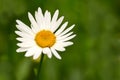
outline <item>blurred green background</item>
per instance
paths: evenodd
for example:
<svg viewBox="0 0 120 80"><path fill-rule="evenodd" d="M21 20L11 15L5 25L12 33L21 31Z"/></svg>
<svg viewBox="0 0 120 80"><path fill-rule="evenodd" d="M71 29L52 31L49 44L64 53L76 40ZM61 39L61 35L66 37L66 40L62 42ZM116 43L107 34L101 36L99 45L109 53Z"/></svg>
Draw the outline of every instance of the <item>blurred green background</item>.
<svg viewBox="0 0 120 80"><path fill-rule="evenodd" d="M29 25L30 23L27 16L28 11L32 13L34 16L34 12L40 7L44 10L42 11L48 10L53 14L56 9L60 9L60 15L58 16L65 16L64 22L69 20L69 26L73 24L77 24L73 30L77 36L73 39L74 45L69 47L67 47L65 52L59 52L62 57L62 60L59 60L54 57L53 56L51 60L46 57L42 65L41 78L41 80L120 80L120 0L0 0L0 80L35 80L34 70L33 69L36 65L37 63L33 61L29 58L24 57L24 53L16 53L16 49L18 48L16 45L17 42L15 38L18 36L13 32L16 30L15 24L16 26L16 19L19 19L25 23Z"/></svg>

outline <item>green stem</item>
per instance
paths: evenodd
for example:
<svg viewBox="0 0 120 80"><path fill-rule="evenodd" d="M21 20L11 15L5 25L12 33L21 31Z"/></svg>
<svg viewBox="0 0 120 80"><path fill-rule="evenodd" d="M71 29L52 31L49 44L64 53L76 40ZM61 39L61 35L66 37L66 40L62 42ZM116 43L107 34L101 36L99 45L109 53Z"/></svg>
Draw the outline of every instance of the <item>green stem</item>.
<svg viewBox="0 0 120 80"><path fill-rule="evenodd" d="M44 56L44 54L42 54L41 57L38 68L37 76L37 80L40 80L40 73L43 60Z"/></svg>

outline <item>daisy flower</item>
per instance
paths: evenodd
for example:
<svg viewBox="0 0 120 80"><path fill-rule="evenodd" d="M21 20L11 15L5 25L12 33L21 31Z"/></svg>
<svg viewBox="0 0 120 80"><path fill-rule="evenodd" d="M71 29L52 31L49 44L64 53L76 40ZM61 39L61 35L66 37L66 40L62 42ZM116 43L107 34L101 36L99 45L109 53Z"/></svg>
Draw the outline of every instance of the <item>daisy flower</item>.
<svg viewBox="0 0 120 80"><path fill-rule="evenodd" d="M35 18L31 15L32 14L28 12L28 17L30 21L31 24L30 27L25 24L21 21L20 20L16 20L17 24L16 26L18 30L14 32L20 37L15 38L20 42L17 45L19 48L15 51L20 52L26 52L25 55L27 57L33 56L33 59L35 59L39 58L41 54L45 54L50 58L51 58L53 54L56 58L61 59L61 57L58 53L58 51L65 51L65 47L69 46L73 44L74 43L68 40L70 40L76 36L76 35L72 33L74 32L70 32L73 28L76 25L73 25L68 28L66 28L68 24L68 22L65 22L65 23L61 25L62 22L64 18L64 16L63 16L59 18L58 19L59 10L56 10L52 18L51 15L51 14L47 9L43 15L41 8L39 6L38 11L35 12Z"/></svg>

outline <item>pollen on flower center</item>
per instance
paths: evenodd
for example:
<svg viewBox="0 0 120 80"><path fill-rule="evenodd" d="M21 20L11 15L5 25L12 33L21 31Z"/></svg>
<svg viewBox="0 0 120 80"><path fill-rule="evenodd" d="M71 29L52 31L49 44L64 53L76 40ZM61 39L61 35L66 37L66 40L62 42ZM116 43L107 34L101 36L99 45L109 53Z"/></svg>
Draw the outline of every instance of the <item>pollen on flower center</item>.
<svg viewBox="0 0 120 80"><path fill-rule="evenodd" d="M43 48L48 47L49 47L53 46L56 41L56 37L55 36L51 31L47 30L43 30L39 32L38 32L35 37L35 40L38 45Z"/></svg>

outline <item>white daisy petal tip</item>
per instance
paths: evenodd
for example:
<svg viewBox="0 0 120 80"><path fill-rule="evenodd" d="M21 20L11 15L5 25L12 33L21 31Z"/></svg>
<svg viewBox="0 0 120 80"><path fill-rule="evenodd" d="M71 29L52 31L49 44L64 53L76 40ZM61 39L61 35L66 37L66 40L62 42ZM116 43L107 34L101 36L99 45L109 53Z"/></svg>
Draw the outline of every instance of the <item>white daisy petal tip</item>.
<svg viewBox="0 0 120 80"><path fill-rule="evenodd" d="M32 15L29 11L28 13L28 17L30 21L31 20L33 16Z"/></svg>
<svg viewBox="0 0 120 80"><path fill-rule="evenodd" d="M18 48L16 51L17 53L21 52Z"/></svg>
<svg viewBox="0 0 120 80"><path fill-rule="evenodd" d="M28 16L31 16L32 15L29 11L28 14Z"/></svg>
<svg viewBox="0 0 120 80"><path fill-rule="evenodd" d="M21 45L19 44L21 43L17 43L17 46Z"/></svg>
<svg viewBox="0 0 120 80"><path fill-rule="evenodd" d="M16 27L20 26L18 25L20 24L16 24Z"/></svg>
<svg viewBox="0 0 120 80"><path fill-rule="evenodd" d="M75 26L75 24L71 25L74 26Z"/></svg>
<svg viewBox="0 0 120 80"><path fill-rule="evenodd" d="M59 10L57 9L55 12L56 16L57 15L59 14Z"/></svg>
<svg viewBox="0 0 120 80"><path fill-rule="evenodd" d="M75 25L74 23L71 27L72 30L75 26Z"/></svg>
<svg viewBox="0 0 120 80"><path fill-rule="evenodd" d="M29 57L32 56L26 53L25 56L25 57Z"/></svg>
<svg viewBox="0 0 120 80"><path fill-rule="evenodd" d="M60 18L62 22L64 18L64 17L65 16L61 16Z"/></svg>
<svg viewBox="0 0 120 80"><path fill-rule="evenodd" d="M51 50L54 56L58 59L63 59L61 57L55 49L55 48L52 47Z"/></svg>
<svg viewBox="0 0 120 80"><path fill-rule="evenodd" d="M57 59L61 60L62 58L59 54L55 56Z"/></svg>
<svg viewBox="0 0 120 80"><path fill-rule="evenodd" d="M28 16L29 20L31 20L33 19L33 17L31 13L29 12L28 11ZM32 22L32 21L31 21L31 22Z"/></svg>
<svg viewBox="0 0 120 80"><path fill-rule="evenodd" d="M52 58L52 54L50 49L48 48L44 48L43 50L43 54L47 54L48 58Z"/></svg>
<svg viewBox="0 0 120 80"><path fill-rule="evenodd" d="M33 57L34 60L38 59L40 56L41 55L38 55L34 54Z"/></svg>
<svg viewBox="0 0 120 80"><path fill-rule="evenodd" d="M65 46L70 46L74 44L73 42L67 42Z"/></svg>
<svg viewBox="0 0 120 80"><path fill-rule="evenodd" d="M17 31L13 31L16 33L17 35Z"/></svg>
<svg viewBox="0 0 120 80"><path fill-rule="evenodd" d="M68 21L64 22L67 24L65 25L68 25Z"/></svg>
<svg viewBox="0 0 120 80"><path fill-rule="evenodd" d="M46 54L49 56L47 57L51 59L52 58L52 54L48 55L50 54Z"/></svg>
<svg viewBox="0 0 120 80"><path fill-rule="evenodd" d="M62 17L58 18L59 14L59 10L57 9L54 13L52 18L51 15L51 14L47 9L43 15L42 10L39 6L37 11L35 11L35 18L29 11L28 13L28 17L32 26L30 27L25 24L19 20L17 18L16 22L17 22L16 26L18 30L15 31L15 32L19 37L15 38L20 42L16 44L19 48L15 51L18 52L27 52L25 53L25 57L27 57L33 56L34 61L35 60L38 59L41 55L42 54L47 55L51 60L53 54L56 58L61 60L62 59L58 52L56 51L61 51L61 52L66 50L65 47L72 45L73 45L73 42L68 41L70 40L76 36L77 35L72 33L74 32L70 32L73 28L76 25L74 24L66 29L67 25L68 25L68 21L62 24L64 17L65 16L60 16Z"/></svg>
<svg viewBox="0 0 120 80"><path fill-rule="evenodd" d="M39 58L39 56L33 56L34 61L35 60Z"/></svg>
<svg viewBox="0 0 120 80"><path fill-rule="evenodd" d="M59 13L59 9L58 9L54 12Z"/></svg>
<svg viewBox="0 0 120 80"><path fill-rule="evenodd" d="M60 60L62 59L60 55L59 57L56 58Z"/></svg>
<svg viewBox="0 0 120 80"><path fill-rule="evenodd" d="M19 24L20 20L16 19L18 20L16 20L17 24Z"/></svg>
<svg viewBox="0 0 120 80"><path fill-rule="evenodd" d="M42 11L43 10L39 7L38 6L38 10Z"/></svg>
<svg viewBox="0 0 120 80"><path fill-rule="evenodd" d="M76 35L75 33L73 38L77 36Z"/></svg>
<svg viewBox="0 0 120 80"><path fill-rule="evenodd" d="M54 14L53 17L53 22L55 20L56 21L58 17L59 13L59 10L57 9Z"/></svg>

